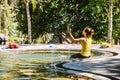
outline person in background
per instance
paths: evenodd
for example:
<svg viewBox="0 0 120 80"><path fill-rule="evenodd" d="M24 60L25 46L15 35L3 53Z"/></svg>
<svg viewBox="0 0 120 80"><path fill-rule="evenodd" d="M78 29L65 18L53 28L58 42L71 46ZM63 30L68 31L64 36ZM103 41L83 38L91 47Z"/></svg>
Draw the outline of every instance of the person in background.
<svg viewBox="0 0 120 80"><path fill-rule="evenodd" d="M72 31L70 27L67 27L68 32L70 36L71 41L73 42L77 42L81 43L82 48L80 53L72 55L71 58L89 58L91 56L91 52L90 48L92 43L92 35L94 34L94 30L93 29L88 27L84 28L84 31L83 29L82 34L85 36L81 38L74 38L73 34L72 36Z"/></svg>
<svg viewBox="0 0 120 80"><path fill-rule="evenodd" d="M5 45L8 40L8 39L5 35L0 33L0 45L4 44Z"/></svg>
<svg viewBox="0 0 120 80"><path fill-rule="evenodd" d="M16 43L10 42L9 44L8 42L7 48L12 49L19 48L19 45Z"/></svg>

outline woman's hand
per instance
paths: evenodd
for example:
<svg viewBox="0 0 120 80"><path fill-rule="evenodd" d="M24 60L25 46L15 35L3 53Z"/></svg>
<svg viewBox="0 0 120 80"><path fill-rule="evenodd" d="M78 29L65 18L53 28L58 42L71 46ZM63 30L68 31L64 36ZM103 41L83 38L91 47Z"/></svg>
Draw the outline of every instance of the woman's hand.
<svg viewBox="0 0 120 80"><path fill-rule="evenodd" d="M71 29L68 25L67 29L68 33L71 33Z"/></svg>

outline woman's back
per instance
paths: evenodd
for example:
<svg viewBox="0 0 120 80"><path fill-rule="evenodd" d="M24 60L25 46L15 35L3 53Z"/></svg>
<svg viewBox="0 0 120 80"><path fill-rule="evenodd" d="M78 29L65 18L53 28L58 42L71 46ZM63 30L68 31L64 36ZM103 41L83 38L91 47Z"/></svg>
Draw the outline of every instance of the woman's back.
<svg viewBox="0 0 120 80"><path fill-rule="evenodd" d="M92 38L86 38L86 41L82 41L81 44L82 45L81 54L84 56L90 56L91 52L90 49L92 41Z"/></svg>

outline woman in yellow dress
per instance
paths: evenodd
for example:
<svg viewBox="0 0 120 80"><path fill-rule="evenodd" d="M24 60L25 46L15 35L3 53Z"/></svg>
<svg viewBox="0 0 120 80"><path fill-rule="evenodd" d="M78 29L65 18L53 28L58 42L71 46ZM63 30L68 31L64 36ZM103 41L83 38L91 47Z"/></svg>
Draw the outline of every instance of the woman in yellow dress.
<svg viewBox="0 0 120 80"><path fill-rule="evenodd" d="M85 36L81 38L74 38L73 34L72 36L72 31L70 27L67 28L67 29L70 36L71 41L74 42L80 42L82 47L81 52L79 54L75 54L70 57L73 58L89 58L91 54L91 50L90 49L92 42L92 36L94 32L94 30L93 29L88 27L84 28L84 31L83 29L82 34Z"/></svg>

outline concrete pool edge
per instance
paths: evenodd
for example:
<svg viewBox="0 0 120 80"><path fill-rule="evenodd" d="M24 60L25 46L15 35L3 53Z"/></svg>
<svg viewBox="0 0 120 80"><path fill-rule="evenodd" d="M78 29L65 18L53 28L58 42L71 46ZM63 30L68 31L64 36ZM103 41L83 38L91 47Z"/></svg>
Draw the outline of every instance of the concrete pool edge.
<svg viewBox="0 0 120 80"><path fill-rule="evenodd" d="M24 51L28 50L26 51L33 50L81 50L81 45L79 44L37 44L33 45L27 44L29 45L25 44L27 45L20 45L20 47L16 49L6 49L6 45L2 46L0 46L0 50L1 52L8 51ZM108 48L102 48L104 49L99 48L99 44L94 44L91 46L91 50L106 51L117 53L119 54L117 56L120 56L120 46L118 45L113 45L112 47ZM112 56L115 57L116 57L116 56ZM111 56L110 58L112 58Z"/></svg>

